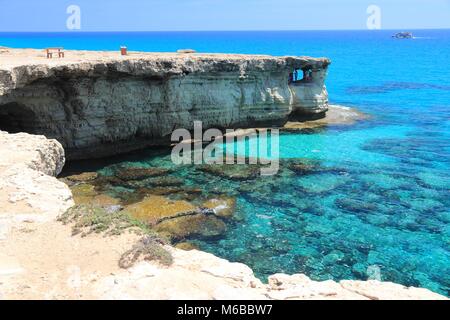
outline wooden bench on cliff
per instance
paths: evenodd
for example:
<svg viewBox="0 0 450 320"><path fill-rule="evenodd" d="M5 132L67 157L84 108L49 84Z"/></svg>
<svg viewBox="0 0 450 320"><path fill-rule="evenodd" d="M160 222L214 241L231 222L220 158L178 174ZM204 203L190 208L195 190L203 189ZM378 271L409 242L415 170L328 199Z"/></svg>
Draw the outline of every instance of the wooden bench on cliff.
<svg viewBox="0 0 450 320"><path fill-rule="evenodd" d="M57 47L53 48L47 48L45 49L47 57L47 59L49 59L53 58L53 54L55 54L57 53L59 58L64 58L64 49L62 48Z"/></svg>

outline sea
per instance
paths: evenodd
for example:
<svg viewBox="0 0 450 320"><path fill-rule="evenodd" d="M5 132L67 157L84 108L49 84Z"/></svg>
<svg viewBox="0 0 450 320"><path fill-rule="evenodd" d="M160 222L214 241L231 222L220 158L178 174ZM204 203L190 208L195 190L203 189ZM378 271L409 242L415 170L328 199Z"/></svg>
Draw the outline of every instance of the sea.
<svg viewBox="0 0 450 320"><path fill-rule="evenodd" d="M67 165L112 175L119 165L162 166L174 168L173 176L182 178L186 186L200 187L207 196L219 191L235 198L237 203L236 211L240 218L228 224L225 236L212 239L190 239L194 244L203 250L232 261L248 264L262 280L275 273L303 273L315 280L373 279L426 288L450 297L450 30L411 30L415 38L401 40L390 37L399 30L378 30L374 31L269 31L247 32L154 32L112 33L0 33L0 46L23 48L63 47L67 49L100 50L119 50L120 46L136 51L174 52L179 49L192 49L204 53L230 53L284 55L304 55L316 57L329 57L332 61L326 83L331 103L358 109L370 117L351 126L332 125L322 129L283 133L280 137L280 154L283 161L311 161L319 167L304 175L286 170L271 179L260 178L249 181L238 181L198 170L194 167L175 168L168 154L146 150L127 157L112 158L101 162L86 162ZM109 191L118 195L134 191L121 189Z"/></svg>

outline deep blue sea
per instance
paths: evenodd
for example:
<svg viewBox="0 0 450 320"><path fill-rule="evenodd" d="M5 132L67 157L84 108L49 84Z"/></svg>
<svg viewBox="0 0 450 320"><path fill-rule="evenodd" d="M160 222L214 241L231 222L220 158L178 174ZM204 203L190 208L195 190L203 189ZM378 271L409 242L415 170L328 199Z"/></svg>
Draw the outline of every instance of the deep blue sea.
<svg viewBox="0 0 450 320"><path fill-rule="evenodd" d="M403 284L423 287L450 296L450 30L414 30L415 40L396 40L391 38L393 31L250 32L122 33L0 34L0 46L42 48L52 46L62 46L68 49L118 50L121 44L132 50L167 52L189 47L200 52L217 52L257 54L326 56L332 59L327 82L331 103L354 107L373 116L352 126L331 126L321 131L283 134L280 139L282 159L306 158L318 161L322 169L308 175L297 175L288 171L273 179L260 178L256 181L238 182L198 172L195 168L183 168L173 174L185 179L187 185L201 186L206 193L217 188L238 198L237 209L242 220L230 225L224 238L207 241L193 240L203 249L233 261L247 263L261 277L278 272L306 274L314 279L359 279L378 278ZM167 155L153 156L143 152L140 158L135 156L130 164L173 166ZM99 168L101 172L109 172L107 168Z"/></svg>

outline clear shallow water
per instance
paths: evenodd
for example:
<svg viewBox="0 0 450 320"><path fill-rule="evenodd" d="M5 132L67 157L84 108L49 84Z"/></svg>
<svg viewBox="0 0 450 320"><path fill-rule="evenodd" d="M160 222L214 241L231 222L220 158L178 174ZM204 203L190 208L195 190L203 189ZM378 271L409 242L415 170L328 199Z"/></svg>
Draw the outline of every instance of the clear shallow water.
<svg viewBox="0 0 450 320"><path fill-rule="evenodd" d="M407 40L392 40L390 31L372 32L264 32L94 34L47 35L43 34L0 34L0 45L19 47L63 46L72 49L116 49L124 43L132 50L171 51L181 48L192 48L204 52L223 52L307 55L330 57L333 61L327 83L332 103L356 107L374 117L349 127L332 127L308 134L284 134L280 139L282 159L310 158L319 161L321 169L303 176L284 168L279 176L270 179L260 178L246 182L239 182L203 173L192 167L180 167L172 175L182 177L186 184L202 187L205 198L215 193L225 193L238 197L237 211L242 220L229 225L225 238L211 241L195 241L201 248L233 261L245 262L261 277L277 272L295 273L303 272L315 279L367 279L373 270L379 271L383 280L424 287L450 296L450 62L450 31L416 30L415 35L421 39ZM129 165L157 165L171 167L170 158L165 154L155 155L148 151L126 158L117 158L116 162L124 161ZM102 173L111 173L113 166L101 169ZM134 191L119 189L115 193Z"/></svg>

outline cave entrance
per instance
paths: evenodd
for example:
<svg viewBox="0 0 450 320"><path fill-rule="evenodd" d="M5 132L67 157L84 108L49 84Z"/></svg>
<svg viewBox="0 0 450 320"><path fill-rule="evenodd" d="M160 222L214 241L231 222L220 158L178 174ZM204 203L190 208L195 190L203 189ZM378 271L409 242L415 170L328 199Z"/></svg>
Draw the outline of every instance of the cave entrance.
<svg viewBox="0 0 450 320"><path fill-rule="evenodd" d="M9 132L10 133L16 133L21 132L34 133L35 129L35 115L33 111L32 111L24 105L16 102L12 102L0 106L0 130Z"/></svg>

